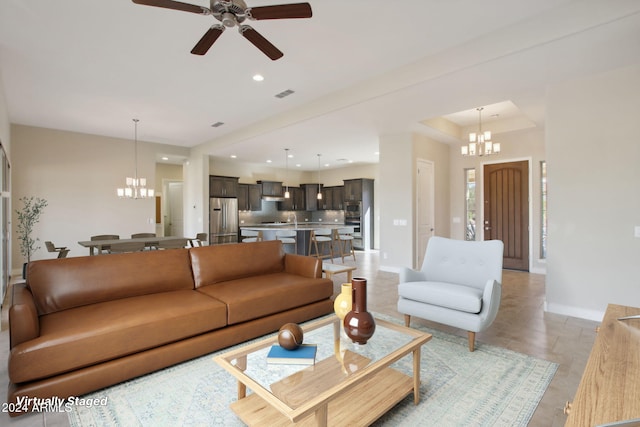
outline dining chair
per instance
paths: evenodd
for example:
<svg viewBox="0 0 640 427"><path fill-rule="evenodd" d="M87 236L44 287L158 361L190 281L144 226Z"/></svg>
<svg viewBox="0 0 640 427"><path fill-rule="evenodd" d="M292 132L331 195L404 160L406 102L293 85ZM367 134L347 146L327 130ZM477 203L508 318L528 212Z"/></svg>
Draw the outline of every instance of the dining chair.
<svg viewBox="0 0 640 427"><path fill-rule="evenodd" d="M58 253L57 258L65 258L69 252L70 250L65 247L57 247L50 241L45 241L45 245L49 253L50 252L56 252Z"/></svg>
<svg viewBox="0 0 640 427"><path fill-rule="evenodd" d="M136 233L131 235L132 240L133 239L138 238L147 238L156 237L156 233ZM153 241L155 242L149 242L145 244L146 248L149 249L157 249L158 245L158 242Z"/></svg>
<svg viewBox="0 0 640 427"><path fill-rule="evenodd" d="M196 247L196 246L200 247L204 245L204 243L208 240L208 236L207 233L198 233L195 238L189 239L189 243L191 247Z"/></svg>

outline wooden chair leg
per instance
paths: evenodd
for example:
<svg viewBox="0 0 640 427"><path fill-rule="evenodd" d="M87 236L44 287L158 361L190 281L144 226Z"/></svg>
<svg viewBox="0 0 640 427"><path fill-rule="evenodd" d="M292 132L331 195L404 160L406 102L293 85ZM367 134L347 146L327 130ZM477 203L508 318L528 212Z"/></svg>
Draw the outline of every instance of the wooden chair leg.
<svg viewBox="0 0 640 427"><path fill-rule="evenodd" d="M410 315L405 314L404 317L405 325L406 327L410 327Z"/></svg>
<svg viewBox="0 0 640 427"><path fill-rule="evenodd" d="M475 342L475 332L469 331L468 331L468 342L469 350L470 352L474 352Z"/></svg>

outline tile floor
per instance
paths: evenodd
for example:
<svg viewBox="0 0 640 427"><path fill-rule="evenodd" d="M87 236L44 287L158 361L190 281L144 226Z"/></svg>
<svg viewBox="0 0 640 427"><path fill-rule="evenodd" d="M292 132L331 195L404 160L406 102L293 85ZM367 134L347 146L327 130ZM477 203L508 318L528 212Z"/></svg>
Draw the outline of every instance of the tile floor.
<svg viewBox="0 0 640 427"><path fill-rule="evenodd" d="M500 311L495 322L487 331L477 334L477 345L484 343L503 347L558 363L558 371L533 416L529 426L555 427L564 425L566 417L563 413L564 402L572 400L595 338L596 322L547 313L543 312L545 276L541 275L505 270L503 277L503 297ZM345 264L358 266L353 276L368 278L368 306L370 310L401 317L396 310L398 275L379 270L378 252L357 252L357 263L351 258L345 259ZM0 425L22 427L56 427L69 426L65 415L54 415L32 414L11 419L6 413L0 413ZM0 336L0 384L8 384L6 361L8 356L7 303L2 305L2 320ZM413 318L412 322L419 322L466 337L467 332ZM340 285L347 275L334 276L334 292L336 296L340 291ZM342 262L338 257L334 262Z"/></svg>

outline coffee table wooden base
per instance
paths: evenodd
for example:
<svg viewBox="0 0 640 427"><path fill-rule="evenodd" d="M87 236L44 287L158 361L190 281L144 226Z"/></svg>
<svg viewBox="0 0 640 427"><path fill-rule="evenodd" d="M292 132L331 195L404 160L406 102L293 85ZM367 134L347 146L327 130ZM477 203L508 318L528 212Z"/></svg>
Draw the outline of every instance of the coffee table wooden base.
<svg viewBox="0 0 640 427"><path fill-rule="evenodd" d="M326 407L294 424L284 415L270 405L256 394L252 394L231 404L231 408L243 422L250 426L255 425L282 426L310 426L325 425L334 426L357 425L368 425L372 423L407 396L414 392L414 378L404 374L392 368L387 368L365 381L360 383L331 400ZM419 402L419 396L414 396L415 403Z"/></svg>

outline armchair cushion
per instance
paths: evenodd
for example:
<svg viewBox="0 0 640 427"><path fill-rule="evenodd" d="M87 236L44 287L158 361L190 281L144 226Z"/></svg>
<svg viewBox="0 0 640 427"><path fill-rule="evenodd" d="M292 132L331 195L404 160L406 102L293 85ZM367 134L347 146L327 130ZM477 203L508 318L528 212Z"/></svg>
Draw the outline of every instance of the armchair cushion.
<svg viewBox="0 0 640 427"><path fill-rule="evenodd" d="M401 283L398 288L399 296L415 301L456 310L475 314L480 312L482 308L482 303L483 291L474 287L441 282L431 282L421 281L419 282L413 282Z"/></svg>

